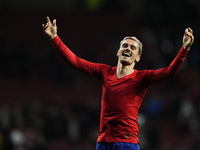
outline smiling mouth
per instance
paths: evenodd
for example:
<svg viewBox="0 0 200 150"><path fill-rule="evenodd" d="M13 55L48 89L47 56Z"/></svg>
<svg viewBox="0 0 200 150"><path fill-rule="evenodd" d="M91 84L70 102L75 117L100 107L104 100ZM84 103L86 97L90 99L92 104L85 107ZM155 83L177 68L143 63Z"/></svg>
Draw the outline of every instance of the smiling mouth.
<svg viewBox="0 0 200 150"><path fill-rule="evenodd" d="M131 57L132 56L131 53L127 52L123 52L122 55L123 56L127 57Z"/></svg>

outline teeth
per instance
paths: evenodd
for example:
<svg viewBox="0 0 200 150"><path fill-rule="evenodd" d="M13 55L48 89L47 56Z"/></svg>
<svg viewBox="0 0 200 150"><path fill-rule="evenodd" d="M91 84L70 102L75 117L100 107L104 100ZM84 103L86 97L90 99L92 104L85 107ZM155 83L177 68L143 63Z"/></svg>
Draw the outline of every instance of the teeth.
<svg viewBox="0 0 200 150"><path fill-rule="evenodd" d="M125 53L122 55L130 57L130 54L129 53Z"/></svg>

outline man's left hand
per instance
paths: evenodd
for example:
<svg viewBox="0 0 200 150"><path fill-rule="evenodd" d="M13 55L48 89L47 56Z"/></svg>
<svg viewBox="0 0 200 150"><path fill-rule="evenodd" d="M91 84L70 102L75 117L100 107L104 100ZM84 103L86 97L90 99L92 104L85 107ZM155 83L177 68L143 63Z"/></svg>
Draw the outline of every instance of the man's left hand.
<svg viewBox="0 0 200 150"><path fill-rule="evenodd" d="M183 38L183 45L184 49L185 49L189 50L194 41L193 30L190 28L186 28L185 31Z"/></svg>

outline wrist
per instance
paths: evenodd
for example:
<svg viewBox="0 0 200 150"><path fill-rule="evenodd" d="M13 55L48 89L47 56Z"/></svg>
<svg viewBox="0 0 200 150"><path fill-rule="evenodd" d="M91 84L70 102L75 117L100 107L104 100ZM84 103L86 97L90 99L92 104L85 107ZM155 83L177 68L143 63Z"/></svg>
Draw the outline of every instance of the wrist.
<svg viewBox="0 0 200 150"><path fill-rule="evenodd" d="M58 34L54 34L54 35L49 36L50 40L54 39L57 35Z"/></svg>
<svg viewBox="0 0 200 150"><path fill-rule="evenodd" d="M187 50L190 50L190 46L188 45L183 45L183 48Z"/></svg>

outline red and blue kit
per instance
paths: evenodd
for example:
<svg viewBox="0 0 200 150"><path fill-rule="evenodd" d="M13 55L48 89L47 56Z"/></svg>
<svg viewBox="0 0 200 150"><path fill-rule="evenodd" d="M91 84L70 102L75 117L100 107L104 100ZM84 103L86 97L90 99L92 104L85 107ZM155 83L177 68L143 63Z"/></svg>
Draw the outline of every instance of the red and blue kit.
<svg viewBox="0 0 200 150"><path fill-rule="evenodd" d="M51 41L54 47L67 63L74 68L79 70L96 78L100 80L102 84L101 114L100 119L99 133L98 137L97 142L116 142L139 143L138 137L139 131L139 127L137 118L138 116L139 110L147 90L148 86L162 82L171 77L175 76L182 64L187 55L188 51L182 47L177 55L170 65L167 67L155 70L146 70L140 71L135 69L134 72L128 75L121 78L117 78L116 71L117 67L112 67L108 65L99 63L93 63L85 60L76 56L61 40L58 35Z"/></svg>

